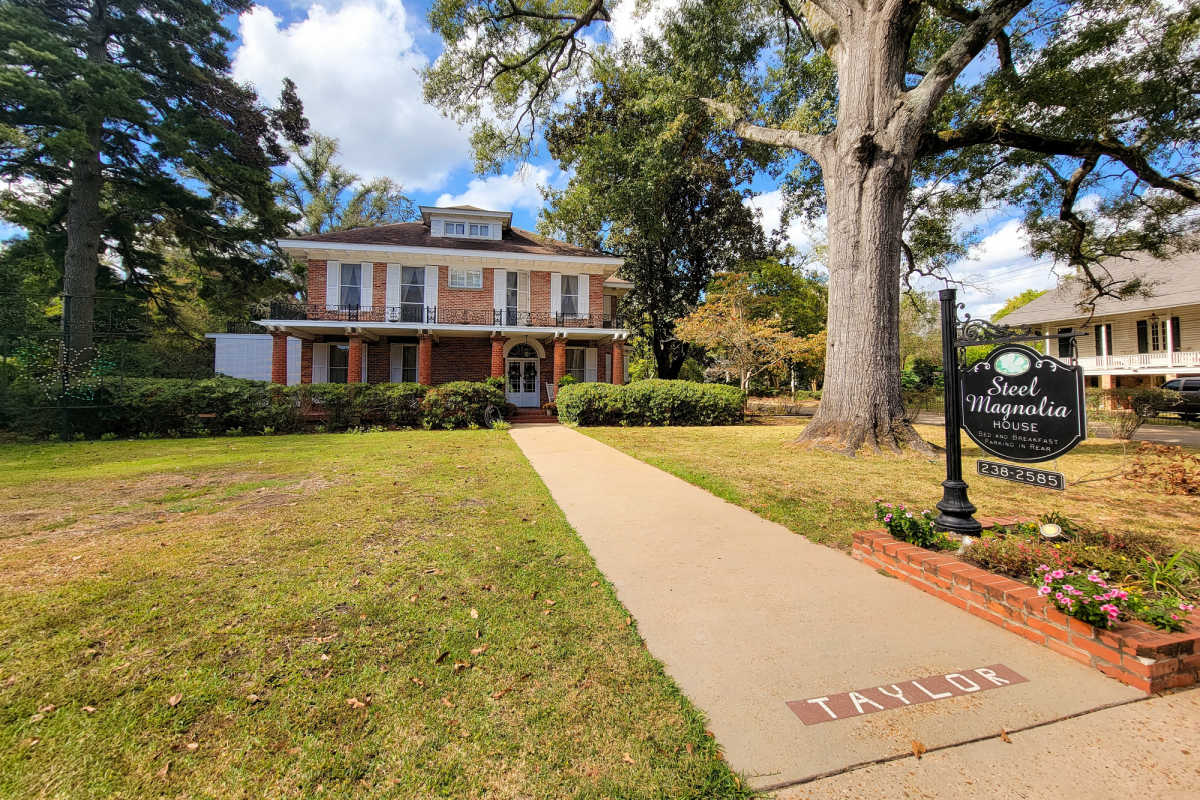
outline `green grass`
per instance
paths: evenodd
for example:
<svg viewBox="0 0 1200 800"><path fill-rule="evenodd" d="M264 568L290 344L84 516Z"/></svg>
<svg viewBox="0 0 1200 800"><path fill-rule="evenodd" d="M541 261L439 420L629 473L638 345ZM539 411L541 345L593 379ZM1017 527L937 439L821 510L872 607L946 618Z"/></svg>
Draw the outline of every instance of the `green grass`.
<svg viewBox="0 0 1200 800"><path fill-rule="evenodd" d="M852 532L877 526L872 517L872 499L879 498L920 508L931 508L941 497L940 483L944 478L944 457L927 458L914 454L899 456L861 456L853 458L791 446L802 426L738 426L715 428L581 428L584 433L819 542L849 550ZM1063 472L1069 483L1065 492L1038 489L975 475L975 460L985 455L964 436L963 471L981 516L1035 516L1054 510L1096 528L1124 528L1162 534L1194 549L1200 546L1200 497L1162 494L1119 476L1129 465L1137 445L1102 439L1087 440L1065 457L1039 466ZM942 429L931 426L917 426L928 441L943 444Z"/></svg>
<svg viewBox="0 0 1200 800"><path fill-rule="evenodd" d="M650 655L594 563L510 438L499 431L463 431L0 446L0 755L0 796L93 798L478 797L737 797L746 794L719 754L700 717Z"/></svg>

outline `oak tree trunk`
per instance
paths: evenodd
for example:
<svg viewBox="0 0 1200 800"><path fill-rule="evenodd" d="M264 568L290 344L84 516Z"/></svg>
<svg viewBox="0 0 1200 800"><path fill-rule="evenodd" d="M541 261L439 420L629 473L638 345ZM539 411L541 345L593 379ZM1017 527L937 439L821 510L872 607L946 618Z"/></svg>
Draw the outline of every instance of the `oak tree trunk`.
<svg viewBox="0 0 1200 800"><path fill-rule="evenodd" d="M72 181L69 193L67 216L67 244L64 261L63 293L64 297L63 332L67 351L64 355L70 362L88 361L94 353L94 310L102 226L100 203L102 184L100 157L100 126L88 130L88 147L80 149L75 155L71 166Z"/></svg>

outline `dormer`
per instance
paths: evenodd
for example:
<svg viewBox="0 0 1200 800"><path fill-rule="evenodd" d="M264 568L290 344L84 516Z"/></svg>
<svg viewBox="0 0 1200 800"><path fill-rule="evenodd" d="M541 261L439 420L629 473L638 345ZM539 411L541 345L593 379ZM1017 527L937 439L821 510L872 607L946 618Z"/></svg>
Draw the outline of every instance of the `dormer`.
<svg viewBox="0 0 1200 800"><path fill-rule="evenodd" d="M435 238L446 237L469 239L501 240L505 230L511 226L512 212L493 211L470 206L456 206L442 207L420 206L423 222L429 227L431 236Z"/></svg>

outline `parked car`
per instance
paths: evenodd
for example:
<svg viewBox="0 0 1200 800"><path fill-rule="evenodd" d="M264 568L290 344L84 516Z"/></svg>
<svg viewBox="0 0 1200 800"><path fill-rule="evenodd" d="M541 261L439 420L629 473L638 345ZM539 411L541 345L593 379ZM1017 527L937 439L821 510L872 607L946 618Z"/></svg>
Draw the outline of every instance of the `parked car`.
<svg viewBox="0 0 1200 800"><path fill-rule="evenodd" d="M1186 420L1200 419L1200 377L1174 379L1165 383L1163 389L1178 393L1178 397L1171 406L1161 410L1177 413Z"/></svg>

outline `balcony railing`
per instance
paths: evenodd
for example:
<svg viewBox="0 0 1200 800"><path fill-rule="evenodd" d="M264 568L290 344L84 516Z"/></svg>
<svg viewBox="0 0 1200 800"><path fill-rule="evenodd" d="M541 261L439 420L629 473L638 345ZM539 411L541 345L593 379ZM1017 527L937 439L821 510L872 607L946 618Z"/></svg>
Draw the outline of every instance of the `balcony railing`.
<svg viewBox="0 0 1200 800"><path fill-rule="evenodd" d="M1078 362L1085 372L1167 370L1178 368L1200 368L1200 351L1180 351L1164 352L1086 357L1079 357Z"/></svg>
<svg viewBox="0 0 1200 800"><path fill-rule="evenodd" d="M406 304L398 306L376 307L272 302L267 310L268 318L275 320L326 320L352 322L434 324L503 327L596 328L615 329L624 327L624 320L616 316L600 314L574 314L543 312L521 312L510 309L480 310L445 308L415 304Z"/></svg>

